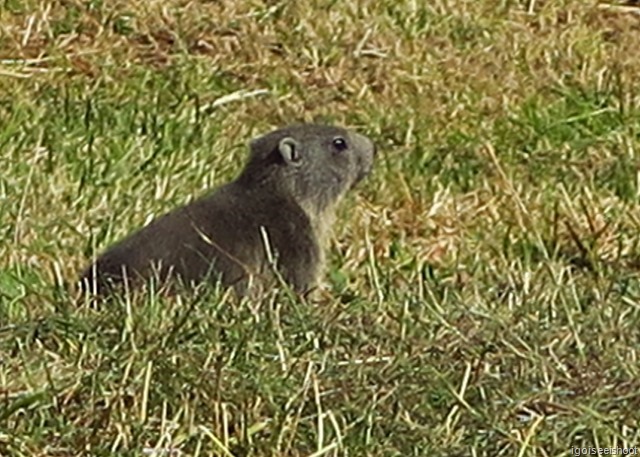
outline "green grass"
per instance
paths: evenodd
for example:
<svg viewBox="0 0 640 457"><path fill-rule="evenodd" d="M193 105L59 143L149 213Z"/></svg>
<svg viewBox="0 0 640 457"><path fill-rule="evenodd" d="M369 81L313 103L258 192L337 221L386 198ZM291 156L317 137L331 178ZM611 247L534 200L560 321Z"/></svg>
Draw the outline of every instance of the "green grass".
<svg viewBox="0 0 640 457"><path fill-rule="evenodd" d="M197 2L118 1L0 1L0 456L126 455L307 456L569 456L572 447L631 447L640 445L640 232L639 177L640 115L637 13L584 0L404 2L377 0L357 2ZM358 129L375 139L380 151L374 173L343 203L330 247L326 293L311 303L298 302L275 290L259 302L240 302L215 287L167 299L150 291L93 308L75 295L71 284L94 254L154 217L232 178L244 164L248 139L283 124L321 119Z"/></svg>

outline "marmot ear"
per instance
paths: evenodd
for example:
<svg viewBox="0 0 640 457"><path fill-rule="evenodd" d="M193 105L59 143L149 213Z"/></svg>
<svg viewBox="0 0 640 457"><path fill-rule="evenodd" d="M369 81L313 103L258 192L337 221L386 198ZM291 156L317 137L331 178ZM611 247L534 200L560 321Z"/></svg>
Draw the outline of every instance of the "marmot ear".
<svg viewBox="0 0 640 457"><path fill-rule="evenodd" d="M301 152L299 149L298 144L292 137L286 137L281 139L278 146L278 149L281 155L285 162L289 165L297 166L301 164L301 158L302 160Z"/></svg>

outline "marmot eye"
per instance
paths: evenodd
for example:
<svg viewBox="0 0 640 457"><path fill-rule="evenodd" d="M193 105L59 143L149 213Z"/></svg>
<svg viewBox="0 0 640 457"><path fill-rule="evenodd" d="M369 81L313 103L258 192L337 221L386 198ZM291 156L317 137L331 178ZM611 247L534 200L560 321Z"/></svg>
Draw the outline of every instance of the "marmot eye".
<svg viewBox="0 0 640 457"><path fill-rule="evenodd" d="M332 143L334 147L337 151L343 151L347 149L347 144L345 140L341 137L336 137L338 138L334 138Z"/></svg>

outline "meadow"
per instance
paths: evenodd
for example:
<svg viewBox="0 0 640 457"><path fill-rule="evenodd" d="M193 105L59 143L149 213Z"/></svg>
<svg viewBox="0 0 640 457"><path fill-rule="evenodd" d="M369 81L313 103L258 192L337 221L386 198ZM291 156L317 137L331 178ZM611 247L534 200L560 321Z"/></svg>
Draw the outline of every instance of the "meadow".
<svg viewBox="0 0 640 457"><path fill-rule="evenodd" d="M513 456L570 456L574 447L640 447L640 7L634 2L579 0L371 0L290 2L277 0L160 1L146 0L0 0L0 456L9 456ZM170 298L150 293L124 297L100 308L79 301L72 283L97 252L153 218L234 177L244 163L249 139L279 126L302 121L323 121L353 128L375 139L379 152L374 172L342 203L329 249L325 291L308 303L275 289L258 301L237 301L220 287Z"/></svg>

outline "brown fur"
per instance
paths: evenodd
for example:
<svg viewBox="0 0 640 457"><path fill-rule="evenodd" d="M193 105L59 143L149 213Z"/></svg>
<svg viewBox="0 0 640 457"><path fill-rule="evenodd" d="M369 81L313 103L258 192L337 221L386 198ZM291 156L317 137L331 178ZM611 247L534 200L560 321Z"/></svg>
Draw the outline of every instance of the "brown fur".
<svg viewBox="0 0 640 457"><path fill-rule="evenodd" d="M246 294L251 279L259 282L272 271L265 245L265 238L275 260L276 268L283 278L296 292L305 293L315 285L321 273L324 258L323 249L332 220L335 207L343 195L370 172L375 154L375 146L368 138L341 128L311 124L300 124L276 130L252 141L250 158L238 178L188 205L173 210L111 247L82 273L81 283L84 290L99 294L118 286L126 279L130 285L136 286L155 274L163 281L170 277L178 277L182 282L191 283L220 279L225 286L233 286L240 295Z"/></svg>

